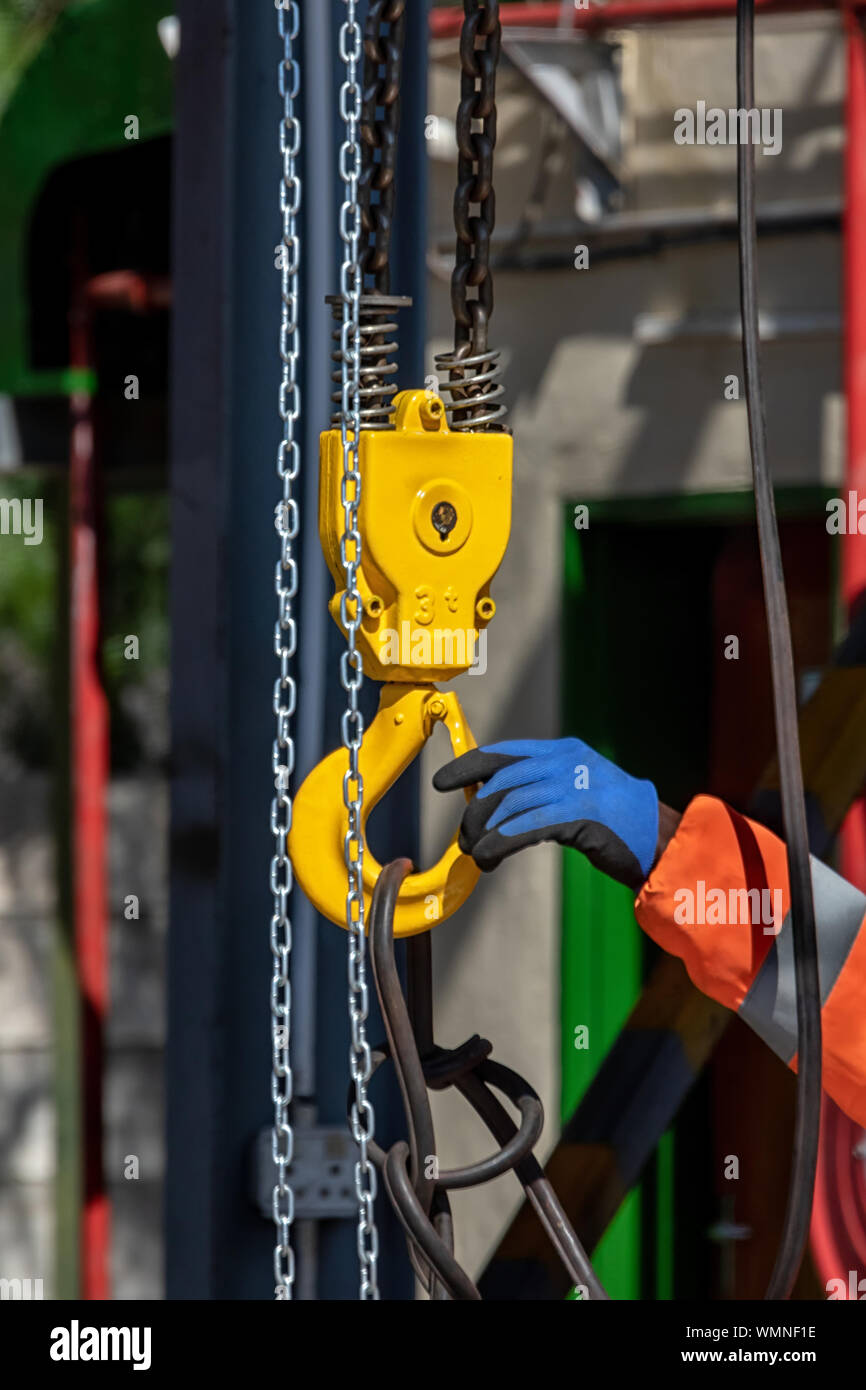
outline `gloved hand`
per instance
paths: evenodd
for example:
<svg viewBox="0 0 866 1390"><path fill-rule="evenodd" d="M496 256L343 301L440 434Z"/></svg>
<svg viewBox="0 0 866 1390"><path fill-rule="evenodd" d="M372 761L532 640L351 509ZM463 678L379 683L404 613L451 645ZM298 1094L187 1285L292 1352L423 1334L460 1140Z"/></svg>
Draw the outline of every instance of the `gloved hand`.
<svg viewBox="0 0 866 1390"><path fill-rule="evenodd" d="M436 771L432 785L441 792L484 783L466 807L459 832L459 845L485 872L494 869L504 858L529 845L552 840L581 850L598 869L637 890L647 877L657 852L660 806L654 784L630 776L576 737L550 741L509 741L472 750Z"/></svg>

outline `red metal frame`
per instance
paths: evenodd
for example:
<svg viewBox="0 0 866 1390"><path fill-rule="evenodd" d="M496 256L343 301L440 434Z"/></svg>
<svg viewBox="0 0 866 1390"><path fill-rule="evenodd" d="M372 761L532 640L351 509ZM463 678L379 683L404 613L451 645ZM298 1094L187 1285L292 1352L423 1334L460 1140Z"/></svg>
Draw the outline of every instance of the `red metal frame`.
<svg viewBox="0 0 866 1390"><path fill-rule="evenodd" d="M613 0L607 5L592 4L583 9L574 9L571 26L576 29L598 30L628 27L632 25L725 17L732 17L736 11L736 0ZM562 18L562 6L559 0L548 0L541 3L506 3L501 5L500 16L503 27L559 28ZM756 12L761 13L796 12L844 8L837 0L755 0ZM463 18L463 8L457 6L432 10L430 16L430 32L432 37L453 37L459 34ZM856 0L850 7L858 8Z"/></svg>
<svg viewBox="0 0 866 1390"><path fill-rule="evenodd" d="M103 1080L104 1034L108 1003L108 951L106 801L109 773L109 710L101 675L97 479L92 398L88 390L78 390L71 399L70 478L70 649L73 890L74 932L81 1017L81 1100L83 1116L83 1203L79 1233L81 1297L101 1300L109 1297L110 1211L103 1164ZM79 262L70 309L70 360L72 368L92 369L92 326L85 274Z"/></svg>
<svg viewBox="0 0 866 1390"><path fill-rule="evenodd" d="M70 648L73 902L78 987L81 1006L81 1092L84 1191L79 1235L81 1292L83 1299L104 1300L110 1296L110 1205L103 1164L104 1037L109 1003L109 921L107 891L107 799L110 773L109 708L101 671L100 546L97 445L92 395L82 389L71 397L70 493ZM70 365L87 373L94 369L93 314L108 308L141 314L170 307L171 280L123 270L87 278L81 251L77 259L70 311Z"/></svg>
<svg viewBox="0 0 866 1390"><path fill-rule="evenodd" d="M847 425L845 500L851 490L866 498L866 156L866 38L860 16L846 14L847 68L844 242L845 382ZM866 1276L866 1164L852 1161L852 1150L864 1133L825 1096L811 1235L813 1256L823 1281L841 1278L848 1287L850 1269ZM841 589L848 613L866 600L866 538L857 531L857 517L847 514L848 530L842 538ZM851 809L840 831L840 869L845 878L866 893L866 801L861 798Z"/></svg>
<svg viewBox="0 0 866 1390"><path fill-rule="evenodd" d="M848 14L846 18L847 40L847 73L844 244L845 366L845 391L847 403L847 437L846 488L856 490L866 497L866 282L863 277L866 272L866 39L858 16ZM852 535L850 531L843 539L842 589L849 612L866 591L866 540L855 531Z"/></svg>

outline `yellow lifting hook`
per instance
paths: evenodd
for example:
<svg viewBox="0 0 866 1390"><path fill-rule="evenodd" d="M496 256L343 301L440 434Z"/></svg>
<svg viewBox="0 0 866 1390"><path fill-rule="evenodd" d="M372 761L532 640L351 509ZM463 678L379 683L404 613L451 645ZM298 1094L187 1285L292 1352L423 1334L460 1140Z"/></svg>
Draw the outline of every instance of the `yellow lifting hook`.
<svg viewBox="0 0 866 1390"><path fill-rule="evenodd" d="M438 721L447 727L455 757L476 745L454 692L439 692L432 681L452 679L472 666L479 637L496 611L488 589L504 555L510 531L512 439L506 432L450 431L442 401L428 390L407 390L394 397L394 430L361 430L358 455L362 490L357 522L362 540L357 582L363 613L358 639L365 674L384 682L377 714L364 735L359 766L364 785L363 834L368 814L422 749ZM344 845L349 819L342 795L347 751L338 747L308 775L294 799L289 849L296 878L320 913L345 926L346 880ZM471 893L480 874L473 860L458 849L456 834L438 863L406 878L393 917L395 936L410 936L427 930L456 911ZM338 623L345 579L339 553L345 518L341 494L343 463L341 432L333 428L320 437L319 535L336 590L328 609ZM380 868L364 840L363 889L367 911Z"/></svg>

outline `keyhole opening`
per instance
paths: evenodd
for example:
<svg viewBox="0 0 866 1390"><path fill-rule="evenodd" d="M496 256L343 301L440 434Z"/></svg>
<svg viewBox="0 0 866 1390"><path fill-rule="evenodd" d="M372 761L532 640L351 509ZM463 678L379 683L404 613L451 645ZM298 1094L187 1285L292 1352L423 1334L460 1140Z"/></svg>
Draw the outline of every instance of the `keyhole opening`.
<svg viewBox="0 0 866 1390"><path fill-rule="evenodd" d="M431 516L432 525L439 534L442 542L446 541L448 536L455 526L458 518L456 508L449 501L440 501L433 509Z"/></svg>

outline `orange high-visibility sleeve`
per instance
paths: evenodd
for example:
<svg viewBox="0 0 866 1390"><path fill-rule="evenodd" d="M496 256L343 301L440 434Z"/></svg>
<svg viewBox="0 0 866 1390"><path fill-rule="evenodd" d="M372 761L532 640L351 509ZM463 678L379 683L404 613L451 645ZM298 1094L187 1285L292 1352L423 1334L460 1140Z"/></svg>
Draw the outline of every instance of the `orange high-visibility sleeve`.
<svg viewBox="0 0 866 1390"><path fill-rule="evenodd" d="M635 907L638 923L659 946L682 959L693 982L705 993L736 1012L795 1070L797 1041L796 996L786 849L779 837L711 796L699 796L690 803L669 845L638 896ZM814 857L811 862L819 949L819 972L822 1000L824 1090L858 1123L866 1123L866 897Z"/></svg>

